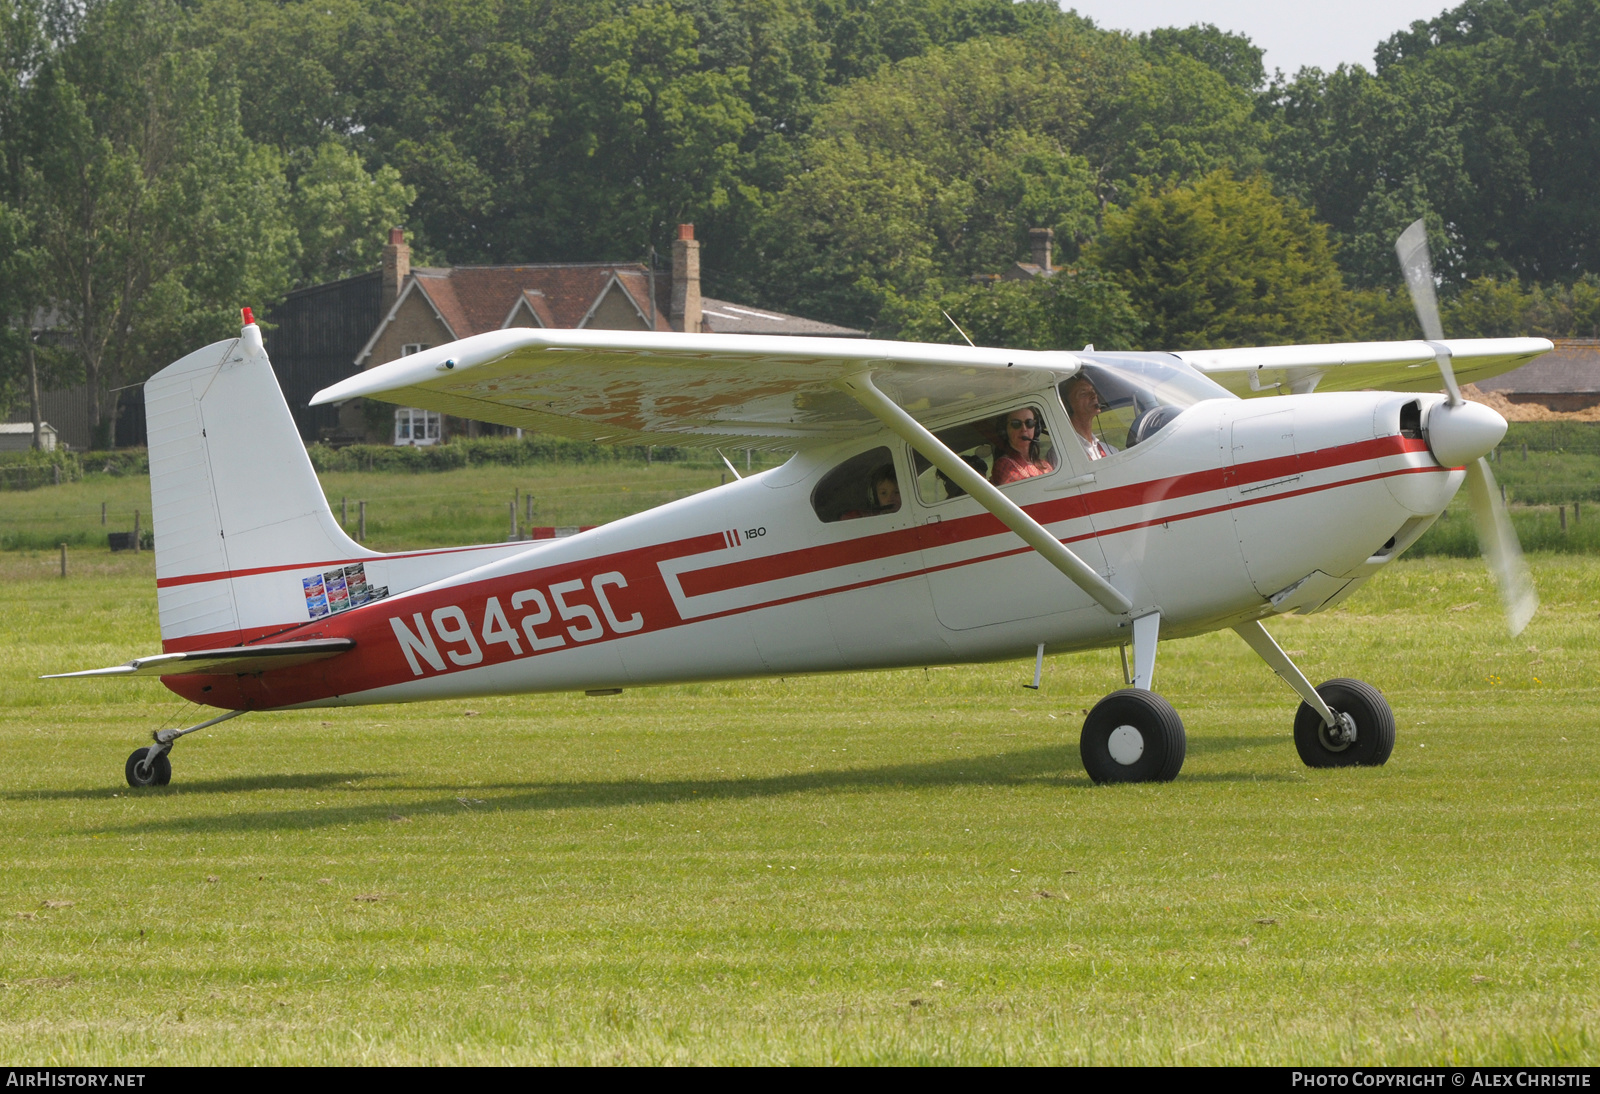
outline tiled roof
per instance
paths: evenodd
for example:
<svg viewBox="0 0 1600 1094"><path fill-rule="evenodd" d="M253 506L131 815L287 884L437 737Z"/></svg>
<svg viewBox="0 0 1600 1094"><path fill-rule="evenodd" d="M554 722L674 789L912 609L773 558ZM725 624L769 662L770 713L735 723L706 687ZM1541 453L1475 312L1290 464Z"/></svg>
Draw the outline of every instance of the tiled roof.
<svg viewBox="0 0 1600 1094"><path fill-rule="evenodd" d="M1481 390L1505 392L1511 394L1539 394L1600 393L1600 340L1588 339L1556 339L1554 350L1515 370L1476 384Z"/></svg>
<svg viewBox="0 0 1600 1094"><path fill-rule="evenodd" d="M865 337L863 331L787 314L768 309L756 309L703 296L702 301L703 328L706 332L769 335L802 335L818 337Z"/></svg>
<svg viewBox="0 0 1600 1094"><path fill-rule="evenodd" d="M650 316L651 306L648 294L649 273L644 264L586 263L418 268L411 273L457 338L500 329L519 298L527 299L545 325L561 328L577 328L615 276L643 315ZM659 300L655 309L657 330L672 329ZM664 287L667 279L658 273L657 279Z"/></svg>

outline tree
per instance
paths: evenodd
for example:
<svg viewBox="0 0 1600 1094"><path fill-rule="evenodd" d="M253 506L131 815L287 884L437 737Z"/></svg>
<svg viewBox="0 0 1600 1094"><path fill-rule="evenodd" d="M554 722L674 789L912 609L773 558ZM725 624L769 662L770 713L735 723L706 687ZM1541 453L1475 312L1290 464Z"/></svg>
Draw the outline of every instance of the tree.
<svg viewBox="0 0 1600 1094"><path fill-rule="evenodd" d="M23 136L25 99L49 48L43 10L31 0L15 0L0 7L0 413L6 413L23 393L29 396L34 448L40 447L39 358L33 338L32 322L40 301L40 253L35 245L33 225L22 210L29 196L23 158L27 145Z"/></svg>
<svg viewBox="0 0 1600 1094"><path fill-rule="evenodd" d="M550 172L543 174L535 208L558 253L588 249L588 253L643 254L654 240L665 241L671 226L726 207L740 188L747 158L740 142L756 118L748 102L749 72L740 65L721 72L702 66L695 20L665 4L645 3L593 27L574 38L559 123L553 127L549 143Z"/></svg>
<svg viewBox="0 0 1600 1094"><path fill-rule="evenodd" d="M1239 180L1221 170L1194 183L1145 194L1106 216L1101 236L1086 256L1117 278L1149 325L1146 348L1178 349L1329 341L1341 336L1349 319L1341 281L1325 227L1314 222L1305 208L1293 200L1277 197L1262 176Z"/></svg>
<svg viewBox="0 0 1600 1094"><path fill-rule="evenodd" d="M1269 91L1267 111L1275 120L1270 169L1281 185L1308 203L1334 228L1343 266L1356 283L1373 286L1391 283L1395 271L1385 252L1406 222L1426 214L1439 230L1434 246L1436 272L1451 286L1486 277L1563 282L1600 269L1600 204L1594 189L1594 164L1600 161L1600 77L1593 60L1600 51L1600 0L1470 0L1434 19L1414 24L1377 47L1374 73L1356 66L1325 74L1311 68Z"/></svg>
<svg viewBox="0 0 1600 1094"><path fill-rule="evenodd" d="M88 10L80 31L43 65L29 94L25 171L31 193L28 208L45 261L43 286L60 314L87 381L90 421L100 444L112 440L104 414L106 389L144 377L181 351L235 328L238 304L271 300L287 282L291 236L284 213L286 194L281 157L246 140L239 128L236 100L211 88L209 59L180 47L181 11L165 0L110 0Z"/></svg>
<svg viewBox="0 0 1600 1094"><path fill-rule="evenodd" d="M1210 22L1181 28L1157 28L1138 36L1138 42L1152 57L1163 58L1176 54L1187 56L1209 67L1235 88L1250 93L1261 87L1265 80L1263 61L1264 50L1254 45L1247 36L1221 30Z"/></svg>
<svg viewBox="0 0 1600 1094"><path fill-rule="evenodd" d="M846 87L818 115L785 185L772 199L759 232L764 258L763 294L808 312L868 326L888 298L936 294L976 273L998 270L1025 252L1030 227L1052 227L1068 246L1092 233L1097 206L1093 175L1071 144L1084 123L1083 95L1068 47L1049 55L1018 39L977 39L881 69L876 75Z"/></svg>
<svg viewBox="0 0 1600 1094"><path fill-rule="evenodd" d="M288 206L295 230L296 259L293 284L303 286L343 278L378 267L386 228L401 223L405 210L415 198L415 190L402 182L398 170L385 165L369 175L358 155L331 137L304 155L306 162L295 178Z"/></svg>
<svg viewBox="0 0 1600 1094"><path fill-rule="evenodd" d="M886 326L893 324L895 337L913 341L964 344L968 336L979 346L1043 350L1078 349L1091 343L1101 350L1136 349L1144 324L1125 291L1114 280L1092 267L1058 271L1055 277L972 285L930 299L892 301L886 309ZM962 325L958 332L950 320Z"/></svg>

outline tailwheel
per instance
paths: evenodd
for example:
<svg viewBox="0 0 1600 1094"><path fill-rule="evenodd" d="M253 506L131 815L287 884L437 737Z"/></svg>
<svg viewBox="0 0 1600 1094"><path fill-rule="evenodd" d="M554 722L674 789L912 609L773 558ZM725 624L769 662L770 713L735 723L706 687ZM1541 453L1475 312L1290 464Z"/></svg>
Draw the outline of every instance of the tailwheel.
<svg viewBox="0 0 1600 1094"><path fill-rule="evenodd" d="M1308 767L1380 766L1389 758L1395 743L1396 727L1391 707L1377 689L1359 680L1341 678L1329 681L1314 689L1336 716L1337 725L1330 727L1316 710L1306 703L1299 705L1294 724L1295 745L1302 760Z"/></svg>
<svg viewBox="0 0 1600 1094"><path fill-rule="evenodd" d="M125 774L128 785L132 787L165 786L169 784L172 776L172 766L167 754L169 750L157 744L132 752L125 765ZM149 758L152 752L156 753L153 759Z"/></svg>
<svg viewBox="0 0 1600 1094"><path fill-rule="evenodd" d="M1090 712L1085 721L1080 741L1081 759L1090 778L1097 783L1160 782L1175 780L1186 756L1186 736L1180 716L1165 699L1147 690L1131 688L1115 692L1101 700Z"/></svg>

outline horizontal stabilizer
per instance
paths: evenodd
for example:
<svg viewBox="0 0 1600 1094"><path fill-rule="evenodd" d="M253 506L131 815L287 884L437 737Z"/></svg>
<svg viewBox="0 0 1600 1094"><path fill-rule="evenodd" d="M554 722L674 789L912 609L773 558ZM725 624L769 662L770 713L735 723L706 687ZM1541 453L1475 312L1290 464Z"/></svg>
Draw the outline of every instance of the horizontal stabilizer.
<svg viewBox="0 0 1600 1094"><path fill-rule="evenodd" d="M135 659L123 665L99 669L49 675L41 678L250 674L291 667L334 657L355 647L354 639L335 638L162 654Z"/></svg>

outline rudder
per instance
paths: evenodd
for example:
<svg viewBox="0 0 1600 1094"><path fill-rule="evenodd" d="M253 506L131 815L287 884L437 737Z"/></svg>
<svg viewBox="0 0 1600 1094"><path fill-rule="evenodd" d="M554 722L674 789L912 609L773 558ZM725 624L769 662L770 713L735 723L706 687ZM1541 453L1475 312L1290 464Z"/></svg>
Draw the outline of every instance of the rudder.
<svg viewBox="0 0 1600 1094"><path fill-rule="evenodd" d="M259 328L251 321L239 338L212 344L159 371L145 385L160 624L164 648L187 648L203 635L206 646L242 642L244 631L263 623L232 579L250 571L376 556L350 539L334 520L262 344Z"/></svg>

